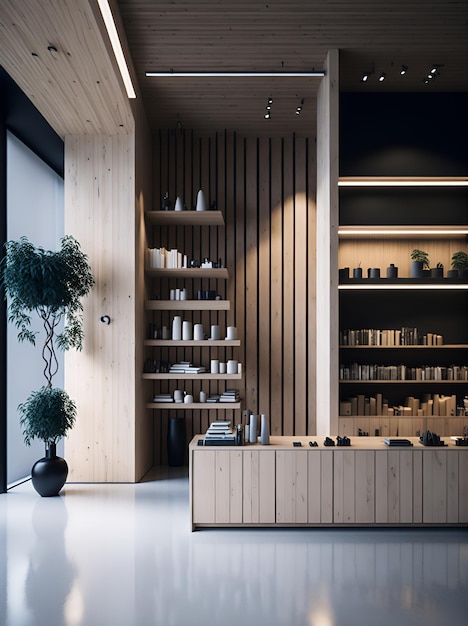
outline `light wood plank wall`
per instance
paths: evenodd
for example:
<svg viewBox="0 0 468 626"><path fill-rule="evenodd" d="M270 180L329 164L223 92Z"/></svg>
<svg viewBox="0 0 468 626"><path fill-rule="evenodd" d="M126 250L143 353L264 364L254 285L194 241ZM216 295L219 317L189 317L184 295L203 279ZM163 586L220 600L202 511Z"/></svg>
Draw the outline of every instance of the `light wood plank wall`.
<svg viewBox="0 0 468 626"><path fill-rule="evenodd" d="M211 324L236 325L241 348L220 349L195 349L189 353L179 349L165 352L148 348L146 358L193 358L194 362L209 366L209 358L236 358L243 363L244 379L237 385L241 392L243 408L269 415L271 434L315 434L315 219L315 140L291 135L284 138L266 138L242 137L233 133L221 132L213 136L198 136L190 131L159 131L154 138L154 209L159 210L161 199L167 190L173 203L179 195L188 208L195 206L198 189L202 189L209 202L216 201L225 218L225 227L193 228L155 227L148 233L151 246L175 247L193 257L221 258L229 270L229 281L201 285L205 288L216 288L222 297L231 300L231 309L227 312L184 313L184 318L203 323L206 331ZM241 411L209 412L185 412L188 440L196 433L204 432L212 419L227 417L237 424L242 418ZM166 451L167 413L154 410L156 458L164 463ZM168 283L148 281L148 294L168 298ZM172 314L148 313L148 322L171 324ZM197 382L191 387L196 401L200 388L214 393L217 383ZM202 281L180 281L180 287L187 286L189 298L194 297ZM159 389L173 390L174 384L161 385L148 382L147 400Z"/></svg>

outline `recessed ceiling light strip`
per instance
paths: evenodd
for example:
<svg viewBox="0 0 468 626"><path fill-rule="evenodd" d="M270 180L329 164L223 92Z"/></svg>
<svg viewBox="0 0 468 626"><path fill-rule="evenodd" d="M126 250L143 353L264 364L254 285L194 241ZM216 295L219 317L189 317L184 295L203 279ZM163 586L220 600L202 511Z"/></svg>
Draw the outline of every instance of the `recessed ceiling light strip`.
<svg viewBox="0 0 468 626"><path fill-rule="evenodd" d="M296 77L325 77L325 71L295 72L256 72L234 71L197 71L191 72L169 71L160 72L154 71L149 71L145 73L146 77L219 77L269 77L273 78Z"/></svg>
<svg viewBox="0 0 468 626"><path fill-rule="evenodd" d="M114 53L127 93L128 98L136 98L136 94L132 82L119 37L117 30L109 4L107 0L98 0L99 7L107 30L108 34Z"/></svg>

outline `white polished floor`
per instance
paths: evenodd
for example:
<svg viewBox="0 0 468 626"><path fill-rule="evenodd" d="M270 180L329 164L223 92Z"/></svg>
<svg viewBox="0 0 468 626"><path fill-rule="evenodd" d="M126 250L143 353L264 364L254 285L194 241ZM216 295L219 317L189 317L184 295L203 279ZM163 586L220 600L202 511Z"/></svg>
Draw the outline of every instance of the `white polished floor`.
<svg viewBox="0 0 468 626"><path fill-rule="evenodd" d="M468 622L468 530L380 530L376 529L342 530L206 530L189 533L188 478L172 476L135 485L69 484L58 498L40 498L28 482L0 496L0 626L294 626L466 626Z"/></svg>

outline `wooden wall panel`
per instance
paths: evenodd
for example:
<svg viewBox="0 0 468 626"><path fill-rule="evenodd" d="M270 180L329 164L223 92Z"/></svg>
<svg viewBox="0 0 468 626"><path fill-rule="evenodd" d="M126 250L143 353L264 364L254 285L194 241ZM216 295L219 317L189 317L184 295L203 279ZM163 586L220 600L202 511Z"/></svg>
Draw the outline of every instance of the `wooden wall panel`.
<svg viewBox="0 0 468 626"><path fill-rule="evenodd" d="M110 137L70 136L65 140L65 231L77 238L90 261L96 284L90 295L84 302L84 348L82 352L70 351L65 356L65 386L77 405L78 417L76 425L65 442L65 450L70 469L69 477L70 481L134 481L142 476L135 476L135 412L136 400L135 396L136 280L134 145L134 136L115 135ZM101 315L110 315L111 325L100 323Z"/></svg>
<svg viewBox="0 0 468 626"><path fill-rule="evenodd" d="M244 377L238 384L245 410L268 414L272 435L315 434L315 176L315 143L293 135L283 138L247 138L226 132L209 137L196 135L190 131L160 131L154 135L154 209L159 210L162 197L167 190L172 201L179 195L189 208L195 205L198 190L202 188L210 204L215 201L225 217L225 227L196 229L152 228L149 245L172 245L196 257L222 258L229 270L230 278L226 285L221 280L210 286L231 301L231 311L193 313L192 322L202 320L207 329L211 323L237 326L241 348L218 349L219 359L238 358L243 364ZM188 441L197 432L204 432L212 419L227 417L237 424L242 418L241 411L211 412L185 412ZM157 458L165 462L166 415L154 411ZM210 362L206 350L193 350L193 360L206 365ZM158 286L149 280L148 291L158 292L168 288L162 280ZM182 359L185 353L181 349L166 351L170 359ZM187 281L189 290L196 291L199 281ZM202 387L213 393L219 384L215 382ZM192 388L196 396L202 385L195 380ZM160 385L149 382L148 396ZM158 314L148 313L148 322L154 319ZM171 324L168 313L163 324ZM172 391L173 385L167 383L167 390Z"/></svg>

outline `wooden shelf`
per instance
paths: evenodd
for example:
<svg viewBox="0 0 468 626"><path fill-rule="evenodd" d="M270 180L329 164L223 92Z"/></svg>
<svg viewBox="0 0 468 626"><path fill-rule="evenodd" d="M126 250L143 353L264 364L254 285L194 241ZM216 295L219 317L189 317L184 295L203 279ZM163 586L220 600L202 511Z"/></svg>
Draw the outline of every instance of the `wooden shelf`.
<svg viewBox="0 0 468 626"><path fill-rule="evenodd" d="M143 379L152 380L242 380L242 374L213 374L209 373L193 374L162 373L143 373Z"/></svg>
<svg viewBox="0 0 468 626"><path fill-rule="evenodd" d="M169 403L154 402L152 403L147 403L145 408L154 409L177 410L224 410L235 409L237 410L241 408L241 402L225 402L185 403L177 403L173 402Z"/></svg>
<svg viewBox="0 0 468 626"><path fill-rule="evenodd" d="M338 232L339 238L378 238L397 237L400 239L410 239L414 238L421 239L436 239L442 237L448 237L459 238L468 234L468 227L465 225L457 225L403 226L352 225L339 226Z"/></svg>
<svg viewBox="0 0 468 626"><path fill-rule="evenodd" d="M241 345L239 339L235 340L182 340L148 339L144 341L144 346L163 347L161 346L174 347L237 347Z"/></svg>
<svg viewBox="0 0 468 626"><path fill-rule="evenodd" d="M387 176L378 177L366 176L352 176L350 177L340 177L338 181L338 186L345 187L365 187L369 186L376 187L402 186L415 187L421 186L426 187L436 186L437 187L454 187L468 186L468 177L419 177L405 176L401 177Z"/></svg>
<svg viewBox="0 0 468 626"><path fill-rule="evenodd" d="M169 279L176 278L195 278L222 279L226 280L230 277L227 268L186 268L170 269L148 268L144 271L149 277L156 278L165 278Z"/></svg>
<svg viewBox="0 0 468 626"><path fill-rule="evenodd" d="M230 300L145 300L145 307L146 310L196 310L210 311L221 310L230 310Z"/></svg>
<svg viewBox="0 0 468 626"><path fill-rule="evenodd" d="M168 211L156 210L154 211L145 211L145 218L147 223L160 225L195 226L224 226L224 220L223 213L217 210L199 211L194 211L190 210L184 211L176 211L172 210Z"/></svg>

